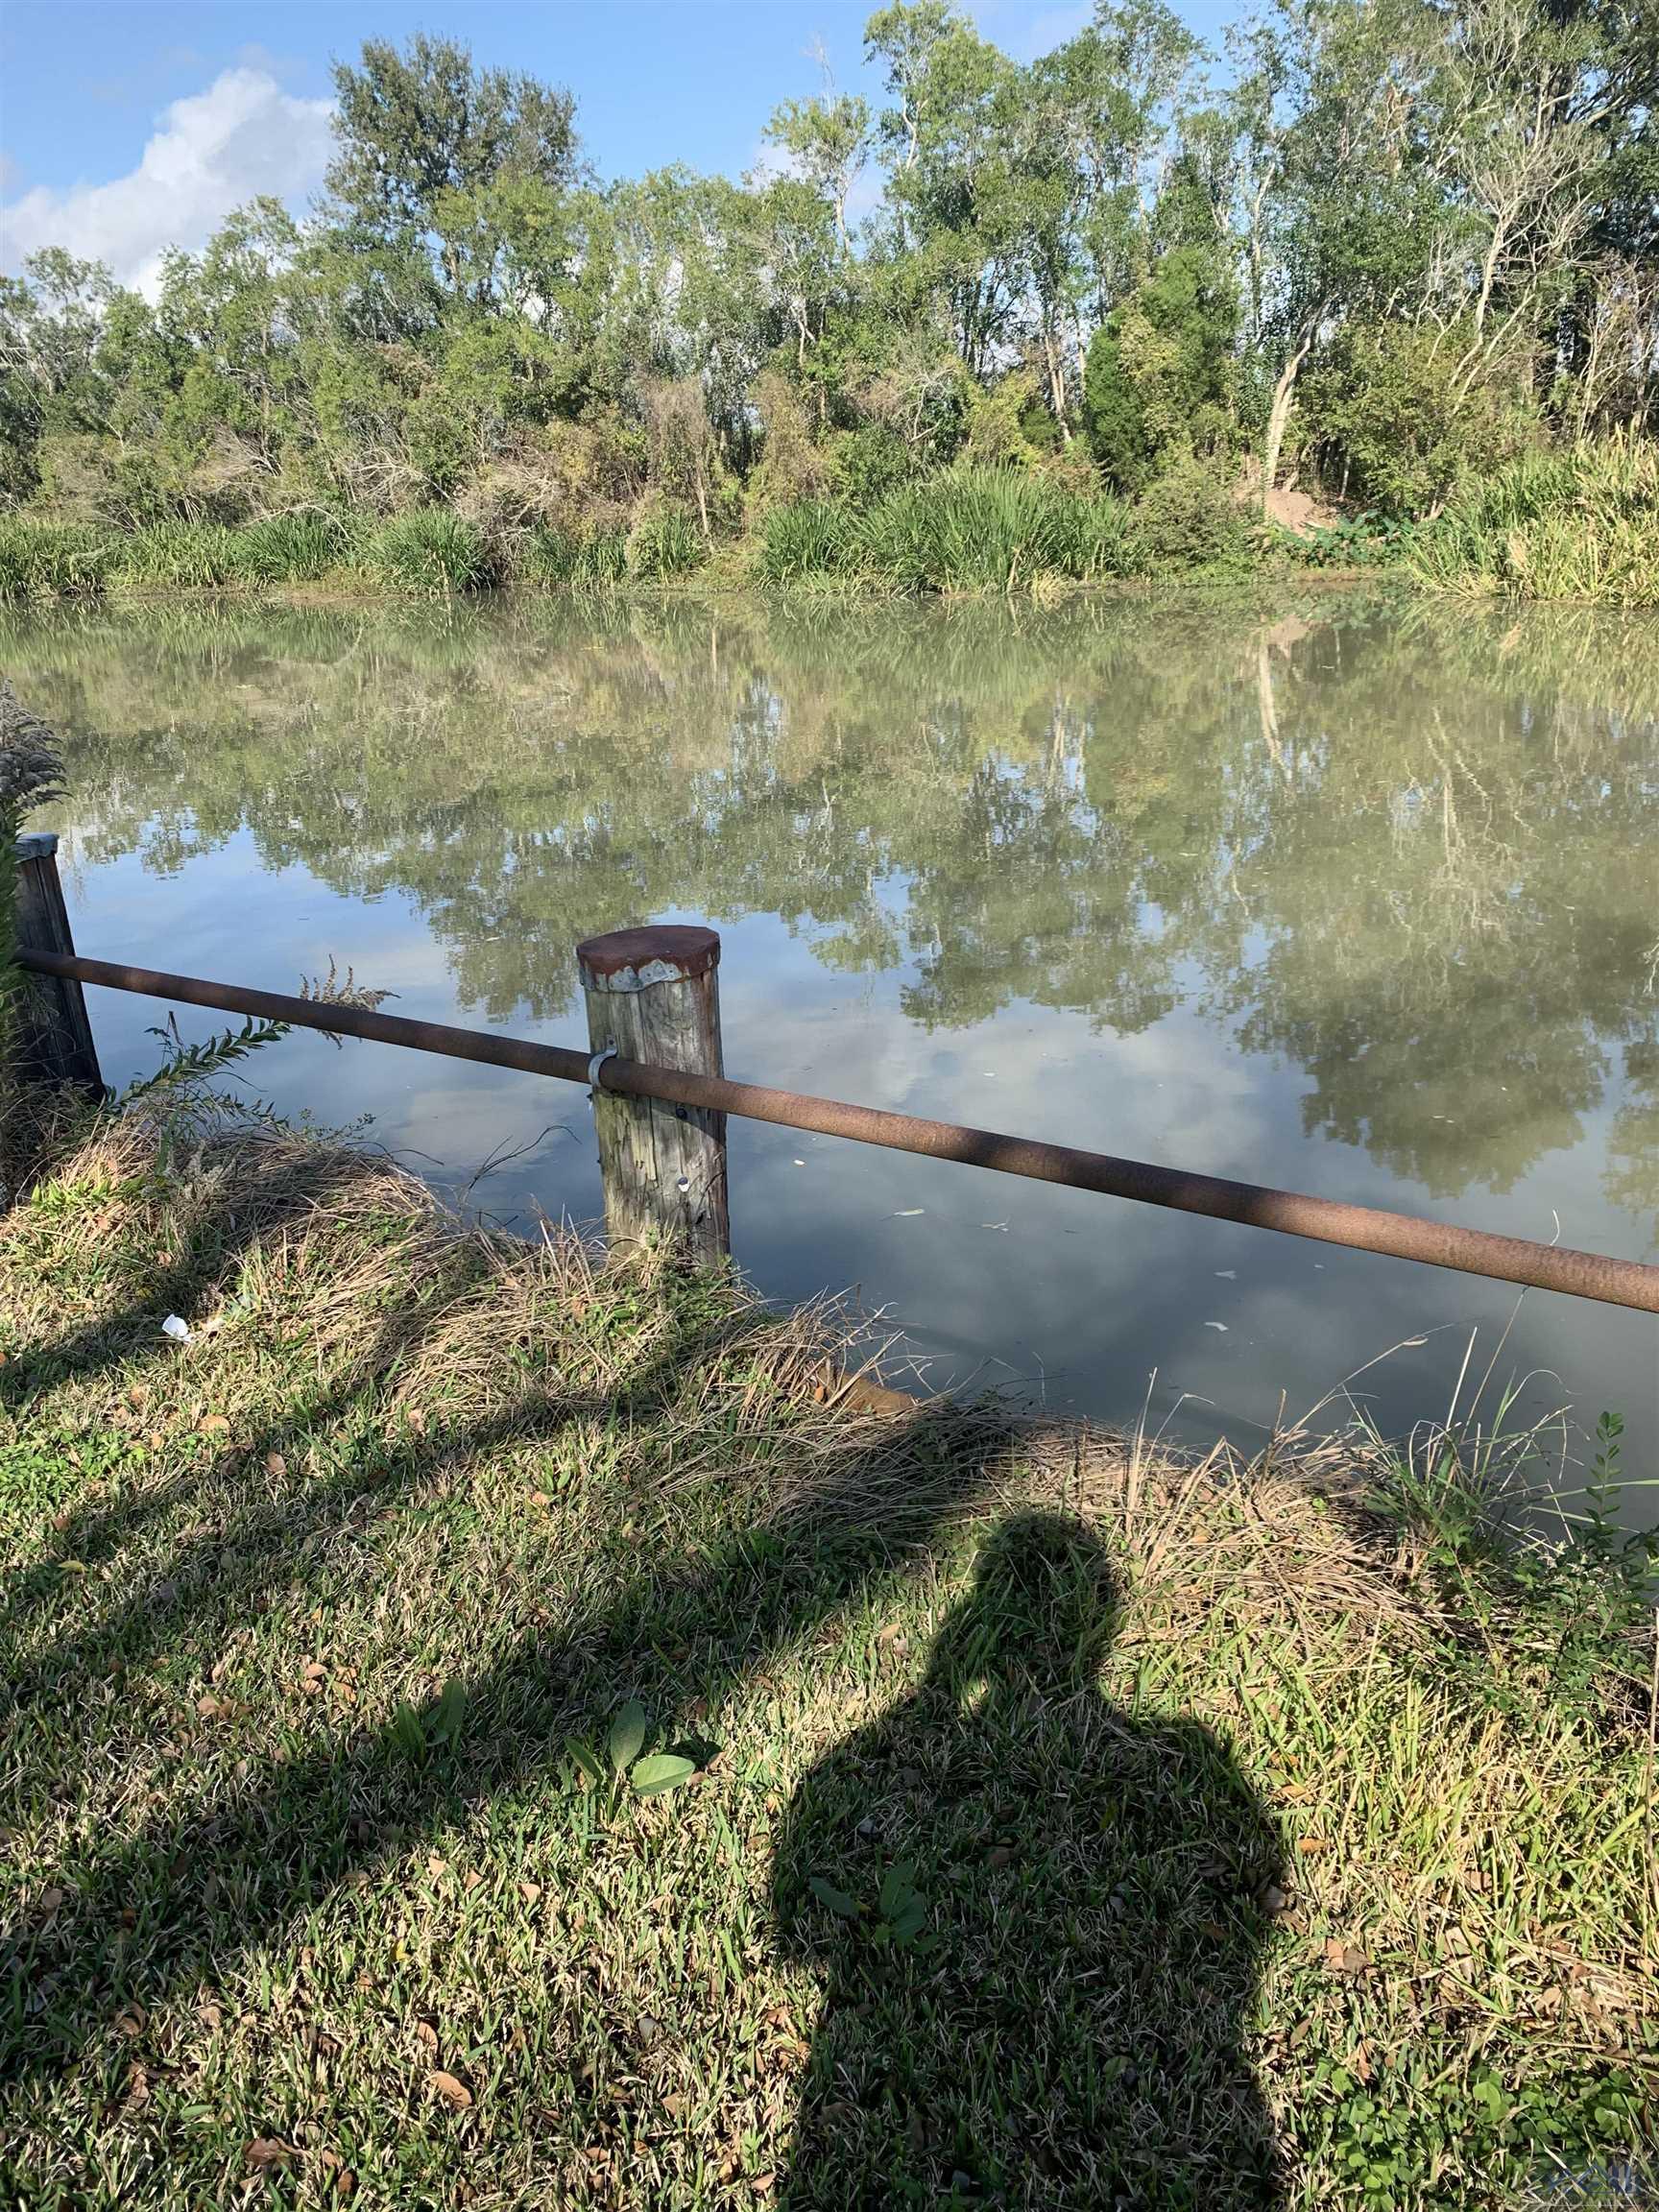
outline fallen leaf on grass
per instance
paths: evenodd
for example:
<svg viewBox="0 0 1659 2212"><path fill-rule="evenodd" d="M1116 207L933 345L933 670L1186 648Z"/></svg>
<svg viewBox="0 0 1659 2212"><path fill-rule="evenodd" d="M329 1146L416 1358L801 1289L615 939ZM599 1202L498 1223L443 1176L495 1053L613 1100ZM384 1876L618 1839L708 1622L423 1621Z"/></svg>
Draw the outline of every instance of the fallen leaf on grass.
<svg viewBox="0 0 1659 2212"><path fill-rule="evenodd" d="M324 2169L332 2176L335 2192L341 2199L349 2199L354 2192L356 2185L356 2176L353 2170L346 2166L340 2154L331 2149L324 2148L319 2153L319 2160Z"/></svg>
<svg viewBox="0 0 1659 2212"><path fill-rule="evenodd" d="M427 2078L430 2085L454 2110L468 2109L473 2103L472 2091L453 2074L434 2069Z"/></svg>
<svg viewBox="0 0 1659 2212"><path fill-rule="evenodd" d="M289 2163L296 2154L294 2147L281 2139L274 2137L257 2137L245 2146L244 2162L248 2172L267 2174Z"/></svg>
<svg viewBox="0 0 1659 2212"><path fill-rule="evenodd" d="M435 2025L423 2018L417 2018L413 2025L413 2032L417 2040L435 2057L439 2048L439 2036Z"/></svg>
<svg viewBox="0 0 1659 2212"><path fill-rule="evenodd" d="M199 1426L198 1432L204 1435L224 1434L229 1431L230 1424L228 1418L221 1414L210 1414L204 1417Z"/></svg>
<svg viewBox="0 0 1659 2212"><path fill-rule="evenodd" d="M1324 1956L1327 1966L1333 1973L1344 1976L1357 1976L1366 1971L1370 1962L1365 1953L1358 1947L1334 1937L1327 1940L1324 1946Z"/></svg>
<svg viewBox="0 0 1659 2212"><path fill-rule="evenodd" d="M1326 1839L1317 1836L1307 1836L1298 1839L1297 1848L1299 1853L1305 1856L1312 1856L1325 1852L1330 1846Z"/></svg>
<svg viewBox="0 0 1659 2212"><path fill-rule="evenodd" d="M522 1881L517 1885L520 1895L529 1903L533 1904L538 1901L542 1893L541 1885L532 1881Z"/></svg>
<svg viewBox="0 0 1659 2212"><path fill-rule="evenodd" d="M266 1455L264 1464L266 1473L274 1479L281 1479L287 1475L287 1463L283 1455L275 1450Z"/></svg>
<svg viewBox="0 0 1659 2212"><path fill-rule="evenodd" d="M114 2027L119 2033L130 2038L135 2038L142 2034L146 2019L144 2008L134 2000L120 2008L115 2016Z"/></svg>

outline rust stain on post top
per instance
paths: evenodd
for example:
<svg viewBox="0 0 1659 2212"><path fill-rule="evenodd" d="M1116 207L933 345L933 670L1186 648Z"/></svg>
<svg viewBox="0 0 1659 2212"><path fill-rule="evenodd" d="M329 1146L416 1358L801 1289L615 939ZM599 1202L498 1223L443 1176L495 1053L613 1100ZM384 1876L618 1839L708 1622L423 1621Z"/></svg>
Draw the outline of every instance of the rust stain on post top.
<svg viewBox="0 0 1659 2212"><path fill-rule="evenodd" d="M583 979L589 989L612 993L633 993L661 982L702 977L719 963L720 940L714 929L700 926L660 925L622 929L585 940L575 949Z"/></svg>

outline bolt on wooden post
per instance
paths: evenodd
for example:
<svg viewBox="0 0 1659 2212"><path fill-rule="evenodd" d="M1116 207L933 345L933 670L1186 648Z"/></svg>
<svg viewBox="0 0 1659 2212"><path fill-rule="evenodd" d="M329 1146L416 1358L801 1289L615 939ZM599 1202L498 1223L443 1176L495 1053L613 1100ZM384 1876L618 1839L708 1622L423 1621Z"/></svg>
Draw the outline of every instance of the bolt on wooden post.
<svg viewBox="0 0 1659 2212"><path fill-rule="evenodd" d="M601 1071L593 1098L609 1243L618 1253L646 1244L671 1244L695 1265L714 1264L730 1253L725 1114L606 1092ZM644 1064L718 1075L723 1073L718 997L719 936L708 927L666 925L616 931L587 940L576 948L592 1051Z"/></svg>
<svg viewBox="0 0 1659 2212"><path fill-rule="evenodd" d="M24 974L14 978L13 1065L19 1080L55 1086L68 1084L101 1096L104 1089L82 987L78 980ZM14 932L16 949L73 955L74 945L57 865L58 837L52 832L34 832L19 837L15 849L16 869Z"/></svg>

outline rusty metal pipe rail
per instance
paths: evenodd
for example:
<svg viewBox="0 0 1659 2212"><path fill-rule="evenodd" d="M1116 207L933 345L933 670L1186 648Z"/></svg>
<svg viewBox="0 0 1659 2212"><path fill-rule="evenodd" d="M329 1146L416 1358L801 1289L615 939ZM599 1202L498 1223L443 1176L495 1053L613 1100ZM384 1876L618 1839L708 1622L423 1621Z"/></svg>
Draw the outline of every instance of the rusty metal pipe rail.
<svg viewBox="0 0 1659 2212"><path fill-rule="evenodd" d="M1659 1266L1599 1255L1032 1140L611 1057L596 1077L605 1091L714 1111L1122 1198L1659 1314ZM78 956L22 950L17 962L39 974L588 1085L589 1057L574 1049Z"/></svg>

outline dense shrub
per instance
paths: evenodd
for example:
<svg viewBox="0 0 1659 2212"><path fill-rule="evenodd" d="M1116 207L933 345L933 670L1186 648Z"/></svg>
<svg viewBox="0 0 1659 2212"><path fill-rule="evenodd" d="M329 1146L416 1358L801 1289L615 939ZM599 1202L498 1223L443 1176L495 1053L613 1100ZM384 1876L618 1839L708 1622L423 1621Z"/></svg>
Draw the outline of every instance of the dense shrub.
<svg viewBox="0 0 1659 2212"><path fill-rule="evenodd" d="M1238 503L1226 475L1213 465L1190 457L1178 462L1145 487L1135 506L1130 531L1138 565L1152 573L1236 565L1246 556L1250 541L1250 524Z"/></svg>
<svg viewBox="0 0 1659 2212"><path fill-rule="evenodd" d="M884 423L871 423L839 436L832 448L833 486L839 496L854 508L871 506L911 479L916 471L911 452L896 430Z"/></svg>
<svg viewBox="0 0 1659 2212"><path fill-rule="evenodd" d="M1420 515L1440 505L1461 480L1490 472L1516 458L1542 434L1537 412L1526 390L1502 377L1478 376L1471 381L1455 373L1463 344L1458 334L1408 323L1345 327L1303 381L1301 407L1304 450L1310 450L1334 492L1393 516Z"/></svg>
<svg viewBox="0 0 1659 2212"><path fill-rule="evenodd" d="M1367 512L1327 524L1312 526L1301 533L1275 527L1268 533L1273 549L1306 567L1324 569L1382 568L1400 565L1419 534L1420 524Z"/></svg>
<svg viewBox="0 0 1659 2212"><path fill-rule="evenodd" d="M1107 319L1091 342L1085 361L1084 421L1092 451L1108 480L1127 492L1139 489L1165 459L1226 444L1238 308L1236 286L1212 251L1184 245L1165 254L1132 297Z"/></svg>

